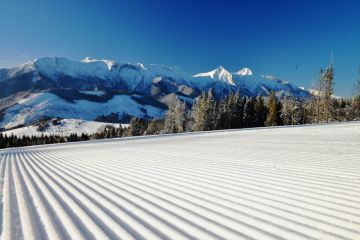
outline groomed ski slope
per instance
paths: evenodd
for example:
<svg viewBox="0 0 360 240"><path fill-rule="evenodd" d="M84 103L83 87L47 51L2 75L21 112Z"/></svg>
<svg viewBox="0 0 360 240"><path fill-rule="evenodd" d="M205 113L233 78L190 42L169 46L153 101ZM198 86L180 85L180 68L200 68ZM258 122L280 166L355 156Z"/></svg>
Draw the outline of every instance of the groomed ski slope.
<svg viewBox="0 0 360 240"><path fill-rule="evenodd" d="M4 150L0 151L1 227L1 239L214 239L360 239L360 123L261 129L166 136L108 140L69 144L51 145Z"/></svg>

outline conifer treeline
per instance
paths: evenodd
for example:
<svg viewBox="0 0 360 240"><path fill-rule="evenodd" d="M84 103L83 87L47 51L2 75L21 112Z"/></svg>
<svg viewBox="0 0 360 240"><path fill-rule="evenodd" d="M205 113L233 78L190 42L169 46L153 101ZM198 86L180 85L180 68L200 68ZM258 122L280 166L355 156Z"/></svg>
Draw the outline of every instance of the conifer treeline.
<svg viewBox="0 0 360 240"><path fill-rule="evenodd" d="M50 135L50 136L42 134L41 136L33 136L29 137L29 136L18 137L12 134L13 135L7 136L8 135L0 133L0 149L3 148L19 147L37 145L49 144L58 143L72 142L81 141L86 141L90 139L90 136L84 133L79 136L75 133L65 137L64 136Z"/></svg>

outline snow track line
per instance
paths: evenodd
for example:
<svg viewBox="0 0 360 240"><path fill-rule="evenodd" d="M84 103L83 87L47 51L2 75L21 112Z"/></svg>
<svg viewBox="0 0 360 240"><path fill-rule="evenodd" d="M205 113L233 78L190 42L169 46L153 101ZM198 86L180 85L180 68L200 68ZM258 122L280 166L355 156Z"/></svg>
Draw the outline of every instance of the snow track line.
<svg viewBox="0 0 360 240"><path fill-rule="evenodd" d="M19 209L20 221L20 225L22 229L23 237L25 239L40 239L44 231L38 226L38 222L34 220L38 218L38 217L34 211L34 206L32 206L32 201L27 191L25 183L21 175L19 168L18 157L13 160L13 168L12 170L14 178L14 181L18 203L18 206L22 206ZM13 153L16 154L18 153Z"/></svg>
<svg viewBox="0 0 360 240"><path fill-rule="evenodd" d="M17 237L20 238L22 232L15 228L20 226L19 221L18 213L17 209L16 196L14 193L14 188L11 169L11 163L10 158L11 152L6 154L4 158L5 170L4 176L3 195L3 200L2 198L3 205L3 209L7 209L7 211L3 211L3 221L2 232L1 236L5 239L12 239Z"/></svg>
<svg viewBox="0 0 360 240"><path fill-rule="evenodd" d="M0 155L0 192L1 201L0 202L0 212L1 216L0 223L1 228L0 229L0 236L3 235L3 230L4 226L3 222L4 216L4 208L3 204L4 200L4 191L5 173L5 167L6 163L5 158L7 155L8 154L4 154Z"/></svg>
<svg viewBox="0 0 360 240"><path fill-rule="evenodd" d="M40 191L31 178L30 178L23 165L23 159L20 153L19 156L20 156L19 165L19 169L23 177L25 185L31 195L34 207L37 209L39 217L40 218L31 220L35 222L37 221L41 222L43 226L46 233L42 238L56 239L60 239L66 236L62 234L62 230L56 226L57 217L53 212L50 207L44 199Z"/></svg>
<svg viewBox="0 0 360 240"><path fill-rule="evenodd" d="M196 163L191 163L191 161L188 161L184 160L180 163L184 165L181 166L189 165L191 167L197 166L201 166L201 165L201 163L195 162ZM317 177L313 175L309 175L312 177L316 177L316 181L323 181L324 176L321 176L321 178ZM350 185L352 191L355 188L359 188L360 190L360 187L356 185ZM260 172L258 171L265 172L264 167L261 168L256 170L256 172ZM296 168L293 172L291 171L290 173L295 173L299 174L299 170L296 170ZM340 185L344 185L344 182L341 182L337 181L335 183ZM249 164L249 163L246 165L253 167L257 167L257 165ZM151 152L147 152L147 156L150 157L152 157ZM301 173L302 179L304 175L306 175L302 170ZM207 163L206 168L212 165L209 163ZM217 170L221 166L216 166ZM241 166L243 170L243 167L248 167L243 165L242 166ZM223 162L222 166L227 164ZM176 164L176 162L172 162L172 164ZM228 169L226 170L231 172L231 170ZM282 178L282 176L277 176L280 178ZM240 160L238 160L238 163L240 163ZM287 169L282 169L285 170L289 170ZM203 167L205 167L206 166L202 166ZM279 170L278 167L277 170ZM344 181L346 180L345 178ZM94 156L93 154L92 156ZM96 154L95 156L97 156ZM100 155L99 157L101 157ZM311 179L310 177L309 179ZM331 182L333 183L335 182ZM286 172L285 173L286 175ZM275 173L274 174L275 176Z"/></svg>
<svg viewBox="0 0 360 240"><path fill-rule="evenodd" d="M88 186L89 189L92 188L96 187L96 182L91 182L87 181L87 179L81 176L78 171L74 171L71 169L67 169L66 167L62 167L64 168L54 166L53 168L54 168L58 169L58 172L62 172L62 174L70 176L74 179L74 178L79 181L75 181L73 182L78 182L82 184L84 185L82 186ZM163 221L165 222L170 226L174 227L177 230L181 232L189 238L194 238L194 236L192 236L184 232L176 226L175 226L169 222L166 222L164 219ZM95 192L101 196L103 194L95 190L92 190ZM51 166L55 164L49 163L48 167L51 168L52 168ZM151 214L149 210L150 209L142 209L144 210ZM160 209L156 209L156 213L159 214L159 210L162 210ZM157 222L156 219L150 219L155 223ZM179 239L180 235L176 235L176 239ZM141 206L137 205L137 207L141 208ZM146 205L146 203L143 202L141 203ZM189 227L193 227L190 225L186 226ZM106 187L104 188L102 188L102 190L106 189ZM156 225L161 228L162 226ZM64 171L61 169L65 169L65 171ZM84 182L83 179L86 179ZM124 196L121 197L124 198ZM73 171L73 175L72 173Z"/></svg>
<svg viewBox="0 0 360 240"><path fill-rule="evenodd" d="M47 175L42 172L40 168L35 168L32 161L26 161L27 167L36 173L39 178L48 188L54 195L58 199L62 199L59 202L67 213L72 219L76 220L77 224L77 228L81 230L84 235L85 239L107 239L107 237L98 225L91 219L89 217L84 210L80 208L72 198L72 196L65 192L62 185L56 183ZM76 215L73 213L76 212Z"/></svg>
<svg viewBox="0 0 360 240"><path fill-rule="evenodd" d="M217 185L220 187L224 187L222 186L217 184L222 181L215 179L215 181L214 181L203 176L199 178L197 173L191 175L187 173L187 180L194 180L194 182L190 182L191 184L195 184L201 182L205 182L206 184ZM182 175L177 173L177 171L173 170L165 169L164 171L160 171L161 167L157 167L158 172L157 176L159 176L159 172L165 173L170 172L171 172L171 176L166 176L167 179L170 179L175 176L182 177L184 177ZM230 188L234 185L231 181L229 182L225 182L226 187L224 188ZM126 169L131 169L131 165L128 164L126 165L121 166ZM142 166L141 169L142 173L147 171L145 166ZM253 188L246 187L246 185L241 186L248 189L253 190ZM343 212L345 213L353 215L353 213L351 212ZM203 171L202 175L206 175L205 171L204 173ZM323 207L325 206L321 205L321 204L317 206ZM96 163L92 163L93 166ZM240 185L236 185L237 188ZM311 205L315 205L312 202ZM339 209L335 210L339 212ZM302 203L304 203L303 200ZM118 166L120 165L115 165ZM240 182L239 180L238 183Z"/></svg>
<svg viewBox="0 0 360 240"><path fill-rule="evenodd" d="M200 218L195 215L191 217L188 215L189 210L185 211L184 213L178 212L179 210L184 211L185 209L176 205L176 207L169 205L169 206L168 210L181 219L186 219L186 221L190 221L192 225L188 225L187 228L189 228L193 230L190 232L197 231L197 229L192 227L197 225L196 223L199 219ZM142 204L147 204L144 202L147 202L153 205L156 205L161 208L160 205L156 204L158 198L156 195L146 193L146 195L150 195L151 200L146 200L143 195L142 197L131 191L131 189L127 191L123 188L121 194L123 198L125 194L134 201L142 200ZM116 194L116 193L118 186L115 185L111 183L106 186L100 186L99 191L108 189L113 195ZM203 237L210 238L214 238L214 236L221 239L220 235L219 237L215 232L210 233L210 230L208 230L205 228L200 226L196 226L202 230L206 233L209 233L211 234ZM93 186L98 185L97 182L98 178L91 178L94 180L90 180L91 184L93 184ZM168 204L168 201L164 200L161 202L161 206L165 205L163 204ZM216 229L217 227L220 231L224 231L223 229L219 228L215 225L211 226ZM91 175L86 175L87 182L88 180L89 182L89 177L91 177ZM204 233L198 232L198 236L200 236L204 235ZM76 171L77 175L81 176L78 171ZM183 213L186 218L180 216L178 215L183 215ZM135 195L135 198L130 197ZM68 172L71 171L68 168ZM177 213L175 213L171 211L175 211ZM190 220L194 218L196 220ZM115 198L116 200L116 196L114 196ZM164 210L166 209L161 209ZM230 234L232 233L227 233Z"/></svg>
<svg viewBox="0 0 360 240"><path fill-rule="evenodd" d="M307 227L306 232L308 233L311 229L315 228L314 227L307 225L300 221L296 223L299 225L299 229L302 225L303 226ZM334 228L337 228L339 232L344 232L341 228L340 226L332 225L334 224L324 222L323 226L324 225L328 227L331 226ZM344 231L345 229L345 233L344 233L346 236L346 232L349 231L352 233L360 234L360 233L350 229L348 229L345 227L343 227ZM78 167L72 166L73 169L77 169L77 171L82 171L84 168L84 166L76 166ZM139 176L135 176L135 178L129 180L131 185L131 181L133 181L135 182L136 180L142 178ZM307 218L306 219L302 219L303 222L308 222L312 219ZM127 173L124 172L122 176L121 174L122 179L125 179ZM166 182L167 182L167 179L171 178L169 177L168 177L161 181ZM316 220L315 223L320 224L321 220ZM159 185L164 185L160 182L159 182L154 186ZM257 215L263 214L261 212L257 212ZM150 178L145 181L150 182L151 182ZM125 168L128 169L125 171L129 172L129 167ZM176 183L172 183L174 186L178 184ZM234 211L239 211L236 209L234 209ZM193 183L193 185L196 185L196 183ZM281 228L283 227L279 226L277 227ZM102 172L106 170L101 170ZM291 220L287 219L289 220L287 221L293 221ZM141 172L144 174L144 171ZM177 191L180 191L178 188ZM339 235L338 238L341 238ZM349 224L348 222L345 224ZM300 235L304 235L302 234L300 233ZM249 206L246 207L250 208ZM199 198L201 198L200 195ZM238 201L240 200L238 199L237 199ZM229 207L228 204L227 207ZM296 214L295 217L297 217ZM152 187L155 188L157 187ZM246 213L241 213L244 214Z"/></svg>
<svg viewBox="0 0 360 240"><path fill-rule="evenodd" d="M161 181L154 184L161 185L162 185L167 182L172 178L170 177L166 177L162 179L159 180ZM134 179L129 180L132 181L136 181L138 177L139 180L142 177L134 175ZM178 185L176 186L180 186L182 185L178 182L172 182L169 184ZM130 168L128 167L127 167L126 173L123 174L129 174L127 173L130 172ZM188 189L193 187L188 186L184 186L184 189L188 188ZM201 188L199 188L194 190L198 192L201 191ZM151 182L153 181L150 179L145 179L146 181ZM195 183L190 184L193 186L194 186L198 185ZM143 171L142 170L143 175L145 175L147 174ZM154 179L158 177L159 175L159 173L157 177L151 177ZM235 201L237 201L241 200L237 198ZM306 219L305 222L307 221L308 223L309 219ZM346 226L347 225L350 223L346 222ZM207 187L203 186L204 189L207 189L205 188ZM122 175L123 178L125 178L124 175ZM317 221L322 221L318 219L317 219ZM205 194L208 194L204 192L202 192ZM226 195L226 193L222 193L225 195ZM216 190L219 191L221 192L221 190ZM301 226L301 223L297 223L300 224ZM80 167L79 170L81 170ZM84 167L83 165L82 168ZM104 171L106 170L101 170ZM218 197L220 196L215 196ZM358 233L360 233L359 231Z"/></svg>
<svg viewBox="0 0 360 240"><path fill-rule="evenodd" d="M342 200L351 202L351 201L355 202L355 205L359 205L360 203L360 195L358 199L357 197L353 195L347 194L343 192L338 192L335 191L330 189L330 193L336 193L330 196L329 196L325 194L324 197L327 198L336 197L337 204L339 204L338 200ZM294 182L287 182L288 185L283 184L283 181L281 181L281 177L273 179L272 178L264 177L264 175L260 174L257 177L261 176L261 179L266 179L272 181L277 180L275 181L279 182L276 186L280 188L285 188L286 190L290 186L295 189L293 191L297 190L298 189L303 189L312 188L303 185L299 185L299 184L294 185ZM237 176L237 179L238 178L245 181L246 180L253 181L255 178L253 174L247 174L246 175L247 171L243 171L241 176ZM215 176L217 172L213 170L209 170L205 167L202 169L207 171L203 174L208 174L210 177ZM306 191L304 192L310 193L314 193L317 195L324 195L320 192L312 191ZM343 195L347 195L351 196L355 199L353 200L347 198L344 198ZM263 181L258 178L258 182L265 184L266 184L270 181ZM229 178L223 178L224 181L231 181L231 182L235 179ZM230 177L234 177L234 173L233 175L230 169L228 174L226 174ZM313 187L313 189L317 189L326 192L326 190L323 190L318 187ZM198 172L194 172L194 176L198 174ZM176 168L177 162L173 164ZM177 164L183 166L188 164ZM342 193L340 197L336 195L340 195L340 193ZM218 170L222 168L220 167L219 166ZM172 169L171 171L177 171ZM190 170L192 169L188 170L186 171L192 171ZM167 169L165 170L169 170L171 169ZM258 173L258 171L255 172ZM213 173L215 174L210 174ZM300 187L295 187L298 186Z"/></svg>
<svg viewBox="0 0 360 240"><path fill-rule="evenodd" d="M27 164L28 159L23 160L23 165L25 170L30 177L33 184L41 194L41 201L46 202L45 204L48 205L48 211L52 211L50 218L54 218L57 222L58 227L62 227L61 233L62 237L59 239L66 238L86 239L87 232L82 232L79 226L72 217L71 213L69 213L70 209L65 206L64 201L58 197L55 190L51 189L47 183L43 182L37 173L30 167L28 163Z"/></svg>
<svg viewBox="0 0 360 240"><path fill-rule="evenodd" d="M107 140L0 150L0 214L1 239L185 239L325 239L356 240L360 238L360 123L316 126L213 132L154 137Z"/></svg>
<svg viewBox="0 0 360 240"><path fill-rule="evenodd" d="M46 168L42 166L38 166L40 165L36 163L33 163L39 167L37 168L43 170L46 175L45 171L46 172L48 172L49 167L47 165ZM65 189L66 188L71 188L70 185L67 184L63 181L61 181L61 186ZM87 203L85 198L82 197L78 199L79 201L78 201L80 205L83 205L84 203L80 201L86 201L84 202ZM145 237L152 238L159 238L151 233L149 233L149 235ZM69 193L67 194L71 194L72 199L75 201L77 197L73 194ZM91 207L96 207L96 205L92 205ZM91 211L91 209L87 209L87 211ZM140 238L140 235L138 235L137 238ZM47 175L51 178L49 174L47 174ZM55 180L53 181L58 181L60 182L59 180ZM97 219L97 216L96 215L92 215L95 216ZM117 229L120 226L116 226ZM51 172L55 174L57 173L53 172ZM79 193L76 194L77 196Z"/></svg>

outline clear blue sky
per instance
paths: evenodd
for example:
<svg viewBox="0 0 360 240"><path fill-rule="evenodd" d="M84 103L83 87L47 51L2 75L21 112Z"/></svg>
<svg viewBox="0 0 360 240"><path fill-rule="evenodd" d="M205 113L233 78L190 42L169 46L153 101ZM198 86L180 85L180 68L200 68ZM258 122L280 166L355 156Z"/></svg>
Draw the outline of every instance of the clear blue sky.
<svg viewBox="0 0 360 240"><path fill-rule="evenodd" d="M207 71L221 65L231 71L236 71L243 67L249 67L257 74L269 74L309 88L313 79L318 77L319 69L328 64L332 51L335 55L335 66L336 74L335 95L351 96L353 83L358 76L358 70L360 63L360 0L277 0L223 0L219 1L175 0L171 1L161 0L38 0L1 0L0 9L0 67L9 67L36 58L46 56L60 56L78 60L88 56L96 58L104 58L126 62L158 63L168 65L177 65L190 74Z"/></svg>

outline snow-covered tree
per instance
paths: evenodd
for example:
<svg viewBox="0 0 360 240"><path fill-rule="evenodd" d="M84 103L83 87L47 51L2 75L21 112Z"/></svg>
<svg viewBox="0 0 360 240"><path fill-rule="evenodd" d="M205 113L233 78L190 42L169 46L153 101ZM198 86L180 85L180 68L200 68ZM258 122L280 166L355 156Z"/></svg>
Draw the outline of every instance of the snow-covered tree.
<svg viewBox="0 0 360 240"><path fill-rule="evenodd" d="M193 104L192 111L193 129L195 131L203 131L216 129L217 126L219 121L219 116L217 108L217 103L211 89L210 89L207 94L204 92L197 98Z"/></svg>
<svg viewBox="0 0 360 240"><path fill-rule="evenodd" d="M360 67L359 70L359 76L357 81L354 86L354 96L352 100L351 107L351 118L354 120L360 120Z"/></svg>
<svg viewBox="0 0 360 240"><path fill-rule="evenodd" d="M206 97L206 96L205 92L202 92L200 96L196 99L194 100L192 108L192 114L191 114L193 122L193 130L196 131L203 131L205 127L205 118L204 116L205 114L203 110L204 108Z"/></svg>
<svg viewBox="0 0 360 240"><path fill-rule="evenodd" d="M170 95L170 99L168 105L168 109L166 112L165 116L164 131L166 133L173 133L177 132L176 129L176 110L177 100L175 94Z"/></svg>
<svg viewBox="0 0 360 240"><path fill-rule="evenodd" d="M178 133L186 131L186 123L187 119L186 104L177 99L175 94L172 94L168 105L168 109L165 116L164 131L166 133Z"/></svg>
<svg viewBox="0 0 360 240"><path fill-rule="evenodd" d="M320 76L317 82L315 82L314 87L311 106L312 110L312 122L327 122L335 120L335 112L333 96L333 89L334 81L333 83L334 75L334 68L332 62L325 70L321 69L320 72Z"/></svg>
<svg viewBox="0 0 360 240"><path fill-rule="evenodd" d="M324 90L321 97L322 97L322 117L325 122L333 121L335 112L333 100L332 98L333 94L333 85L334 73L334 69L332 64L330 64L323 74L322 79L323 77L323 88Z"/></svg>
<svg viewBox="0 0 360 240"><path fill-rule="evenodd" d="M281 117L284 125L297 125L301 123L301 116L302 116L300 103L294 98L292 97L287 97L283 100L282 104L281 113Z"/></svg>
<svg viewBox="0 0 360 240"><path fill-rule="evenodd" d="M211 89L210 89L207 94L205 103L204 107L205 115L205 129L203 130L214 130L218 124L218 118L217 103L215 99L215 97Z"/></svg>

